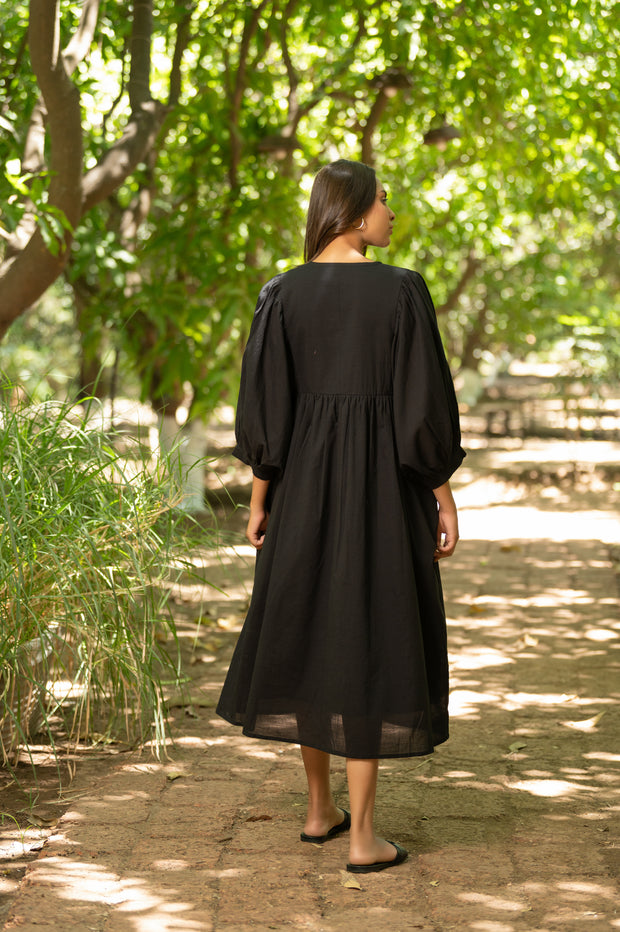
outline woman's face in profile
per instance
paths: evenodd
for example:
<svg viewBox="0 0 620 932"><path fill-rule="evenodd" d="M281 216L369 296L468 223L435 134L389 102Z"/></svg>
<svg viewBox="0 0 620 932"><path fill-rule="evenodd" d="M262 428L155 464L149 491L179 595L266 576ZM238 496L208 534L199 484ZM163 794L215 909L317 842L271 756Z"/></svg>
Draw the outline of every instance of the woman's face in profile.
<svg viewBox="0 0 620 932"><path fill-rule="evenodd" d="M365 224L363 231L364 241L370 246L384 247L389 246L395 214L387 204L387 194L381 182L377 179L377 191L375 200L369 210L364 214Z"/></svg>

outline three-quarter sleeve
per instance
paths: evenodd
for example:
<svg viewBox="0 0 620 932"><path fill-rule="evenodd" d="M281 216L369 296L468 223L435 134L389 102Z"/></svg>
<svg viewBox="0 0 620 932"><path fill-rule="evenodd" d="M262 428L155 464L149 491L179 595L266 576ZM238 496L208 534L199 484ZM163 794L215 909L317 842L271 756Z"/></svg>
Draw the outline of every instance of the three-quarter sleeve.
<svg viewBox="0 0 620 932"><path fill-rule="evenodd" d="M232 453L252 468L254 475L262 479L273 479L278 477L284 469L289 446L294 414L294 382L282 316L282 309L279 297L279 275L264 286L259 295L247 344L243 357L240 388L236 417L236 445Z"/></svg>
<svg viewBox="0 0 620 932"><path fill-rule="evenodd" d="M423 278L417 272L408 272L402 282L398 305L393 362L393 393L395 438L400 466L403 471L425 487L434 489L446 482L461 463L465 455L461 447L458 407L451 375L446 359L437 325L433 303Z"/></svg>

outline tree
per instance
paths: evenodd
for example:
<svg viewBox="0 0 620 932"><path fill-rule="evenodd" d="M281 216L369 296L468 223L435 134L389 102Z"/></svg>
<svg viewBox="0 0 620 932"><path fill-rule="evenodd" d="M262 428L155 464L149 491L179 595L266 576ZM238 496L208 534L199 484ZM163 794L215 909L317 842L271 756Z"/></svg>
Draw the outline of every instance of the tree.
<svg viewBox="0 0 620 932"><path fill-rule="evenodd" d="M390 261L420 268L430 282L453 363L470 368L505 351L521 353L567 338L591 368L598 354L610 366L619 365L604 329L618 319L614 190L619 170L617 76L619 38L611 1L526 0L501 6L480 0L466 6L455 0L346 1L336 7L321 0L254 0L250 3L198 1L191 7L160 0L152 21L149 4L135 4L131 21L113 1L99 12L92 54L72 72L88 114L80 130L85 163L81 184L100 193L81 202L90 209L63 231L61 248L45 260L53 271L64 266L75 290L84 345L97 353L102 334L108 333L141 375L143 394L159 410L175 411L191 382L195 412L206 411L233 390L258 284L300 258L307 182L320 163L343 154L372 162L392 192L398 229ZM37 249L53 243L60 215L49 178L32 177L21 228L38 213ZM9 88L11 126L35 90L16 20L8 20L14 37L3 84ZM127 158L128 131L149 141ZM77 7L67 3L59 24L77 20ZM22 141L17 130L4 151L11 156ZM86 2L77 31L86 36ZM18 21L20 3L8 3Z"/></svg>
<svg viewBox="0 0 620 932"><path fill-rule="evenodd" d="M84 0L76 29L62 52L60 44L61 26L60 0L30 0L27 39L33 73L40 91L23 142L21 168L26 177L14 186L24 197L21 214L14 229L7 235L5 252L0 271L0 336L55 281L66 265L77 226L85 213L116 190L149 155L165 118L178 95L182 56L187 39L188 14L182 3L178 4L179 18L176 24L176 45L170 69L168 101L155 100L151 92L151 47L153 28L153 0L134 0L127 41L129 68L127 83L129 110L122 135L101 149L95 162L84 171L83 161L85 128L82 120L79 88L70 78L90 51L99 18L100 0ZM18 53L4 79L5 87L12 91L21 68L26 40L24 33L18 45ZM7 116L13 102L10 95L4 105L3 123L15 131ZM11 25L20 28L22 5L17 4ZM35 183L44 177L49 180L44 189ZM46 150L46 136L49 136L49 165Z"/></svg>

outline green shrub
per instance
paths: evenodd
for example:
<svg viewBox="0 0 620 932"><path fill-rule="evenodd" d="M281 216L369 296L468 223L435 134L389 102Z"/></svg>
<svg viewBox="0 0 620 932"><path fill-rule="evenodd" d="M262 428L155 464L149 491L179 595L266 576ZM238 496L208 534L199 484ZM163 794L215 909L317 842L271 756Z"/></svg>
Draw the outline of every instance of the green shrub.
<svg viewBox="0 0 620 932"><path fill-rule="evenodd" d="M0 733L0 748L5 765L15 762L20 748L38 729L46 732L50 741L59 728L70 740L92 739L95 732L135 740L152 737L160 744L165 735L162 682L179 683L179 667L161 646L163 623L169 643L175 644L174 625L165 608L172 562L183 571L182 560L171 560L177 513L165 499L164 487L139 457L120 456L100 429L91 428L78 407L50 402L40 406L22 406L16 411L0 405ZM179 518L187 528L187 515Z"/></svg>

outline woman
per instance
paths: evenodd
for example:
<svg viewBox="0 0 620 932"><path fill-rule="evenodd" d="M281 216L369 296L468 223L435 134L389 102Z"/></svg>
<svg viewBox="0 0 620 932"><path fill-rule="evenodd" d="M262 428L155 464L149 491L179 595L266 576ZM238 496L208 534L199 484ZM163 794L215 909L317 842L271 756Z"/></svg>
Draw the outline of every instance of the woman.
<svg viewBox="0 0 620 932"><path fill-rule="evenodd" d="M307 818L301 840L321 843L350 828L349 872L374 872L399 864L408 856L405 848L376 836L373 820L379 758L425 755L448 737L448 678L445 616L437 561L452 554L458 539L457 515L448 480L462 459L456 400L428 292L420 274L366 259L366 246L388 247L395 217L372 167L342 159L322 168L314 182L309 205L304 264L272 279L261 291L244 357L236 427L236 455L254 471L247 536L258 552L252 601L220 698L217 713L252 737L300 743L309 789ZM330 753L346 757L351 812L337 808L329 788Z"/></svg>

